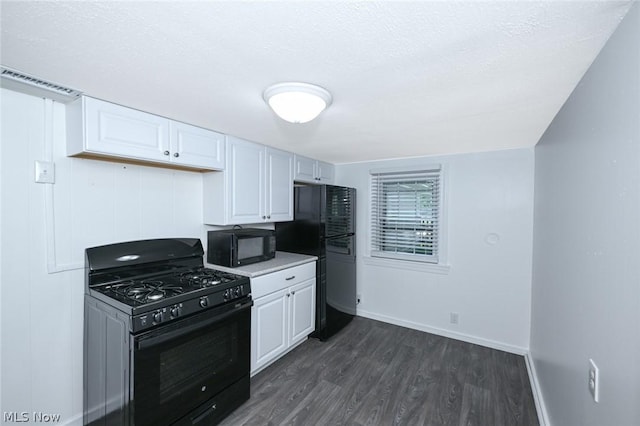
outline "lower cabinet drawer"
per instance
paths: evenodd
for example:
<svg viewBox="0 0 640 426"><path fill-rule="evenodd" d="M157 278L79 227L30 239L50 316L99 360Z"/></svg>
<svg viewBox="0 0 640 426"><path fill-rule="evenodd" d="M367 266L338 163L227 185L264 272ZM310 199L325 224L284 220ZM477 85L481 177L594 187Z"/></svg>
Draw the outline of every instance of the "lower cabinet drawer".
<svg viewBox="0 0 640 426"><path fill-rule="evenodd" d="M315 277L316 273L316 261L300 265L257 277L251 279L252 295L254 300L277 291L287 288Z"/></svg>

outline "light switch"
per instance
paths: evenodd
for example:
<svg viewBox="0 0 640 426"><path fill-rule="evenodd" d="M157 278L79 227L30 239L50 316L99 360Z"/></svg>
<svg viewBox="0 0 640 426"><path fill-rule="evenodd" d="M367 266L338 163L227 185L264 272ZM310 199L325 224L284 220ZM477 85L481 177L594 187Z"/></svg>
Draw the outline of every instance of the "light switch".
<svg viewBox="0 0 640 426"><path fill-rule="evenodd" d="M35 161L35 183L55 183L55 167L53 162L41 161Z"/></svg>

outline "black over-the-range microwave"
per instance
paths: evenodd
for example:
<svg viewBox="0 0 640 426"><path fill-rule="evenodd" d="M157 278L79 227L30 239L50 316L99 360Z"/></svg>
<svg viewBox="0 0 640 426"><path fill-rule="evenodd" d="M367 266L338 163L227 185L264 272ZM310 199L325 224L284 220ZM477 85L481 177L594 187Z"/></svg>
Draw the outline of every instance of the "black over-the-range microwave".
<svg viewBox="0 0 640 426"><path fill-rule="evenodd" d="M208 231L207 263L230 267L236 267L246 265L271 259L275 257L276 243L275 231L271 230L251 228L235 229L212 231Z"/></svg>

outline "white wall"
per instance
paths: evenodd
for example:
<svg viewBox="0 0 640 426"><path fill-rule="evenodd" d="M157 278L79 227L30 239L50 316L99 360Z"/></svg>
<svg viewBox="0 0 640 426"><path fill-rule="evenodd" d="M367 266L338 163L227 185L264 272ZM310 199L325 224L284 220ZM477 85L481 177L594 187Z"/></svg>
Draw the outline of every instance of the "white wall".
<svg viewBox="0 0 640 426"><path fill-rule="evenodd" d="M359 315L444 335L518 353L525 353L529 347L531 271L533 215L533 179L534 157L532 148L485 153L441 156L338 165L336 171L338 183L357 188L357 232L358 292L363 297L357 311ZM380 264L369 257L369 169L419 166L438 162L445 168L446 242L446 255L449 271L428 272L401 268L402 262ZM459 325L450 324L450 311L459 313ZM500 240L496 244L490 242L495 236Z"/></svg>
<svg viewBox="0 0 640 426"><path fill-rule="evenodd" d="M82 346L84 275L84 249L90 246L135 239L180 236L203 238L205 230L202 221L202 179L199 173L65 157L64 105L2 89L1 134L1 174L0 221L1 245L0 297L1 331L0 341L1 411L61 413L63 423L82 424ZM34 184L34 160L55 161L56 184Z"/></svg>
<svg viewBox="0 0 640 426"><path fill-rule="evenodd" d="M551 424L558 426L640 426L640 5L635 4L610 39L554 120L536 148L535 209L531 348L537 379ZM595 404L588 390L588 362L591 357L600 369L600 402Z"/></svg>

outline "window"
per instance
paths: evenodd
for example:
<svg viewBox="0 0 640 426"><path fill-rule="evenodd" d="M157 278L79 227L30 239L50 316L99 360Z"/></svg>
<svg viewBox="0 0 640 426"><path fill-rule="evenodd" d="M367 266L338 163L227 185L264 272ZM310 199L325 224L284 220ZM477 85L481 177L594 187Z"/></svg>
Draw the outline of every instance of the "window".
<svg viewBox="0 0 640 426"><path fill-rule="evenodd" d="M441 168L437 166L423 170L384 172L371 171L371 256L382 257L433 263L438 263L438 247L440 226L441 190Z"/></svg>

